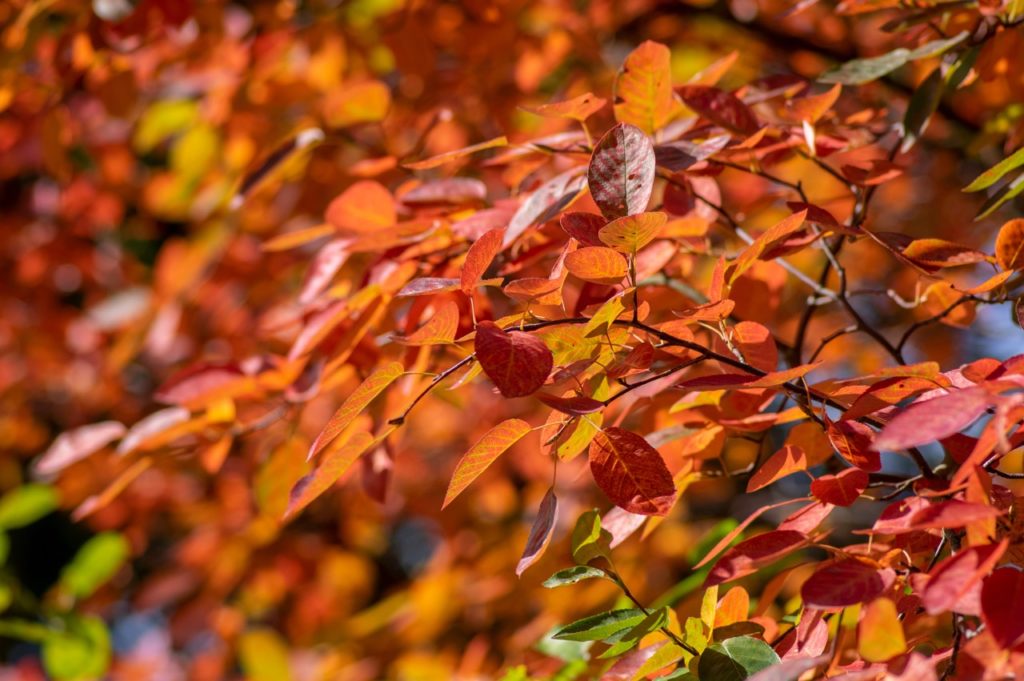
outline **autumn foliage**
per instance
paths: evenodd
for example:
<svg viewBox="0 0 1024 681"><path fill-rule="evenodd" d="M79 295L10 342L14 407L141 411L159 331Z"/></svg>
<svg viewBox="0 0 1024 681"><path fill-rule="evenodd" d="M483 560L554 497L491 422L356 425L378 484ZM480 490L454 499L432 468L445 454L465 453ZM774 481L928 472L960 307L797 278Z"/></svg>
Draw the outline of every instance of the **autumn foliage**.
<svg viewBox="0 0 1024 681"><path fill-rule="evenodd" d="M0 638L5 680L168 679L283 681L416 679L993 680L1024 677L1024 23L1024 2L1013 0L484 1L13 0L0 6L0 175L4 200L0 238Z"/></svg>

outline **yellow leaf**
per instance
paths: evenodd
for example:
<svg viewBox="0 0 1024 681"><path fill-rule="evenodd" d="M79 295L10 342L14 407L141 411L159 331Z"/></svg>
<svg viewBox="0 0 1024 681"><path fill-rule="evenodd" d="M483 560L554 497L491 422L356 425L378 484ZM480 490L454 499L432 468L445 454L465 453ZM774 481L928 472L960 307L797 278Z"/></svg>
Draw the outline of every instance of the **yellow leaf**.
<svg viewBox="0 0 1024 681"><path fill-rule="evenodd" d="M858 652L867 662L883 662L903 653L906 651L906 643L901 622L899 621L896 607L893 601L883 596L868 604L858 625Z"/></svg>
<svg viewBox="0 0 1024 681"><path fill-rule="evenodd" d="M617 78L615 88L616 102L614 110L617 121L634 125L648 134L652 134L668 123L679 107L673 95L671 77L671 53L665 45L647 40L639 46L627 57Z"/></svg>
<svg viewBox="0 0 1024 681"><path fill-rule="evenodd" d="M370 81L342 87L334 91L327 99L324 108L324 118L330 127L339 128L359 123L380 121L386 116L391 102L390 92L387 86L379 81Z"/></svg>

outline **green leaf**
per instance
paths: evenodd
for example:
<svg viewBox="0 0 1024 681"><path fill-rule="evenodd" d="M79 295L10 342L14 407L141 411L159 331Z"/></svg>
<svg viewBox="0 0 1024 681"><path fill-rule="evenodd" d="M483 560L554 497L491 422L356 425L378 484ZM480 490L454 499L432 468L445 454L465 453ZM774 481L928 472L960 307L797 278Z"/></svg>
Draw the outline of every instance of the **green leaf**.
<svg viewBox="0 0 1024 681"><path fill-rule="evenodd" d="M936 67L915 91L911 98L906 111L903 124L904 130L904 137L901 146L901 150L904 154L911 149L924 132L932 116L940 104L945 87L945 83L940 67Z"/></svg>
<svg viewBox="0 0 1024 681"><path fill-rule="evenodd" d="M249 681L289 681L293 678L289 661L289 651L286 644L274 630L267 628L249 629L241 635L238 647L239 664Z"/></svg>
<svg viewBox="0 0 1024 681"><path fill-rule="evenodd" d="M962 32L951 38L929 42L913 50L898 48L888 53L872 58L857 59L846 62L839 67L823 74L818 80L824 83L839 83L847 85L858 85L867 83L881 78L911 61L939 55L967 38L967 32Z"/></svg>
<svg viewBox="0 0 1024 681"><path fill-rule="evenodd" d="M54 511L58 507L59 499L56 490L48 485L30 483L23 485L8 492L0 500L0 529L10 529L19 528L30 524Z"/></svg>
<svg viewBox="0 0 1024 681"><path fill-rule="evenodd" d="M104 532L93 537L81 547L71 562L62 570L59 583L61 589L77 598L87 598L101 585L112 577L123 565L129 554L130 548L127 541L121 534L114 532Z"/></svg>
<svg viewBox="0 0 1024 681"><path fill-rule="evenodd" d="M557 630L552 637L559 640L578 641L592 641L603 640L629 629L638 624L647 617L642 610L632 608L610 611L578 620Z"/></svg>
<svg viewBox="0 0 1024 681"><path fill-rule="evenodd" d="M846 85L858 85L870 82L882 77L904 65L910 60L911 51L904 48L899 48L878 57L851 60L843 64L838 68L825 73L818 80L824 83L840 83Z"/></svg>
<svg viewBox="0 0 1024 681"><path fill-rule="evenodd" d="M949 49L964 41L968 36L968 31L963 31L949 38L932 41L921 46L911 51L910 59L914 60L936 56L940 55Z"/></svg>
<svg viewBox="0 0 1024 681"><path fill-rule="evenodd" d="M609 579L608 575L602 570L584 565L579 565L573 567L561 570L550 576L542 585L546 588L555 588L576 583L583 580L596 578Z"/></svg>
<svg viewBox="0 0 1024 681"><path fill-rule="evenodd" d="M7 619L5 620L0 620L0 636L18 640L36 643L40 643L46 639L51 633L49 629L38 623L19 619Z"/></svg>
<svg viewBox="0 0 1024 681"><path fill-rule="evenodd" d="M75 681L100 678L105 674L110 662L111 650L109 634L103 621L96 617L86 617L79 619L70 620L67 631L49 633L43 643L42 650L42 658L47 674L57 681Z"/></svg>
<svg viewBox="0 0 1024 681"><path fill-rule="evenodd" d="M589 649L593 646L593 641L577 641L561 640L554 638L554 634L559 630L555 628L550 631L535 645L535 649L546 656L556 658L568 663L586 661L590 659Z"/></svg>
<svg viewBox="0 0 1024 681"><path fill-rule="evenodd" d="M713 679L717 681L741 681L760 671L780 662L780 658L772 648L764 642L750 637L738 637L710 645L701 655L698 664L698 674L701 679Z"/></svg>
<svg viewBox="0 0 1024 681"><path fill-rule="evenodd" d="M980 220L991 214L1005 203L1013 199L1024 192L1024 172L1016 177L1013 181L1002 187L985 202L979 210L975 220Z"/></svg>
<svg viewBox="0 0 1024 681"><path fill-rule="evenodd" d="M602 528L600 515L597 510L590 510L581 515L577 522L572 535L571 549L574 560L581 565L586 565L596 558L602 557L610 561L610 543L612 536L608 531Z"/></svg>
<svg viewBox="0 0 1024 681"><path fill-rule="evenodd" d="M688 668L680 668L666 675L656 677L655 681L696 681L697 677L696 678Z"/></svg>
<svg viewBox="0 0 1024 681"><path fill-rule="evenodd" d="M614 635L609 638L616 639L613 646L600 655L600 659L607 659L618 657L639 644L642 638L648 634L665 626L668 622L668 608L662 608L652 612L634 626L621 632L621 635Z"/></svg>
<svg viewBox="0 0 1024 681"><path fill-rule="evenodd" d="M974 192L983 190L991 186L1000 180L1008 173L1024 164L1024 148L1021 148L1005 159L982 173L966 187L962 191L969 192Z"/></svg>

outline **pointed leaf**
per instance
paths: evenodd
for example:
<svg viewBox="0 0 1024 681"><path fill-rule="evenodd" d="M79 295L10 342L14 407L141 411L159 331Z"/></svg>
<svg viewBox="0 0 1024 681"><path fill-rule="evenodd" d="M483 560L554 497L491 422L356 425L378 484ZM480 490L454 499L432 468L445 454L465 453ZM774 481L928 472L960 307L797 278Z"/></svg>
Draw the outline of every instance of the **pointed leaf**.
<svg viewBox="0 0 1024 681"><path fill-rule="evenodd" d="M458 330L459 320L459 309L456 303L449 300L440 305L429 320L409 336L401 337L395 337L394 340L405 345L416 346L447 344L453 341Z"/></svg>
<svg viewBox="0 0 1024 681"><path fill-rule="evenodd" d="M542 556L550 541L557 516L558 502L553 489L549 489L541 503L521 558L516 567L516 573L518 577Z"/></svg>
<svg viewBox="0 0 1024 681"><path fill-rule="evenodd" d="M471 293L496 256L501 250L505 232L504 228L496 228L487 232L474 242L468 251L463 266L461 276L461 290L467 295Z"/></svg>
<svg viewBox="0 0 1024 681"><path fill-rule="evenodd" d="M496 458L530 431L530 424L518 419L509 419L499 424L490 430L470 448L457 465L449 485L442 508L446 507L488 467Z"/></svg>
<svg viewBox="0 0 1024 681"><path fill-rule="evenodd" d="M878 569L856 559L845 559L829 564L815 572L804 584L800 593L806 607L824 609L835 609L868 602L880 596L894 582L895 574L890 568Z"/></svg>
<svg viewBox="0 0 1024 681"><path fill-rule="evenodd" d="M348 427L363 410L382 392L393 382L404 373L404 368L400 362L390 362L373 373L354 390L335 413L313 443L307 456L307 460L314 458Z"/></svg>
<svg viewBox="0 0 1024 681"><path fill-rule="evenodd" d="M125 434L126 430L124 425L116 421L107 421L80 427L66 432L58 436L47 450L35 463L34 468L39 475L49 475L59 472L68 466L93 454Z"/></svg>
<svg viewBox="0 0 1024 681"><path fill-rule="evenodd" d="M332 446L315 470L300 479L291 490L288 507L285 512L285 518L294 516L336 483L341 477L376 440L371 434L364 432L357 432L340 445Z"/></svg>
<svg viewBox="0 0 1024 681"><path fill-rule="evenodd" d="M873 448L878 451L900 450L929 443L958 433L979 418L993 402L993 396L982 388L968 388L953 391L944 395L916 402L893 418L874 439Z"/></svg>
<svg viewBox="0 0 1024 681"><path fill-rule="evenodd" d="M906 652L907 646L902 625L895 604L891 599L883 597L870 602L865 609L858 625L857 649L863 659L869 662L883 662Z"/></svg>

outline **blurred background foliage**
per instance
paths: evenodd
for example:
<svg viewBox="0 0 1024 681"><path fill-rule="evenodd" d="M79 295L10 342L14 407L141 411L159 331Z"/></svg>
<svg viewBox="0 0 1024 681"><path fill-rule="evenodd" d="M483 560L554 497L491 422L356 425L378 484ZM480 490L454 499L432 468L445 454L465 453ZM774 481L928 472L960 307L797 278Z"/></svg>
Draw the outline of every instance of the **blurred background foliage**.
<svg viewBox="0 0 1024 681"><path fill-rule="evenodd" d="M588 613L613 598L614 587L601 581L549 592L538 584L566 561L564 530L540 565L516 580L513 569L550 474L546 462L519 446L443 515L438 511L452 463L507 407L477 392L469 417L462 397L432 399L401 441L386 503L376 503L353 481L345 494L328 495L287 526L278 521L290 484L307 471L303 453L337 403L329 397L310 403L297 423L237 441L225 461L176 446L140 464L114 455L89 457L55 476L33 476L29 463L62 431L107 419L132 424L156 409L152 394L176 368L198 359L213 362L287 350L288 300L301 286L311 251L263 252L262 244L276 234L319 224L328 202L354 181L369 177L395 188L410 180L399 164L505 134L513 141L566 131L569 122L535 116L524 109L591 91L607 97L625 55L648 38L671 46L673 78L679 83L735 50L739 54L722 87L781 72L813 77L840 62L887 51L898 44L882 13L860 14L833 2L601 0L256 0L9 0L0 5L0 336L0 608L4 681L52 678L175 679L488 679L523 661L537 674L571 672L578 648L536 643L555 625ZM1009 32L980 52L977 78L946 100L904 175L878 192L875 228L966 242L989 250L996 220L972 222L979 201L959 189L1024 139L1024 72L1009 64L1024 48L1021 31ZM721 479L696 482L685 496L686 523L663 523L642 544L627 541L615 554L620 569L643 592L699 609L699 590L688 569L707 547L758 504ZM949 364L1008 351L1006 310L982 309L970 335L948 324L917 337L909 354ZM914 63L842 102L844 116L868 110L898 118L929 66ZM858 288L890 288L914 299L917 277L877 249L854 244L848 254ZM248 193L241 210L228 209L241 180L299 131L324 129L326 138L295 153ZM824 356L852 371L868 372L882 362L869 340L851 334L830 345ZM768 270L741 318L785 314ZM730 199L753 210L772 187L748 176L721 185ZM828 194L833 179L795 158L780 170L819 196ZM576 489L571 518L597 500L586 477L565 475L561 485ZM907 312L884 295L867 308L879 328ZM526 182L528 169L518 166L481 175L495 189ZM126 487L106 504L82 505L117 479ZM838 323L822 312L812 326L812 338ZM724 454L740 462L752 455L739 440ZM260 417L260 408L238 405L240 421ZM610 106L597 114L601 130L611 123Z"/></svg>

